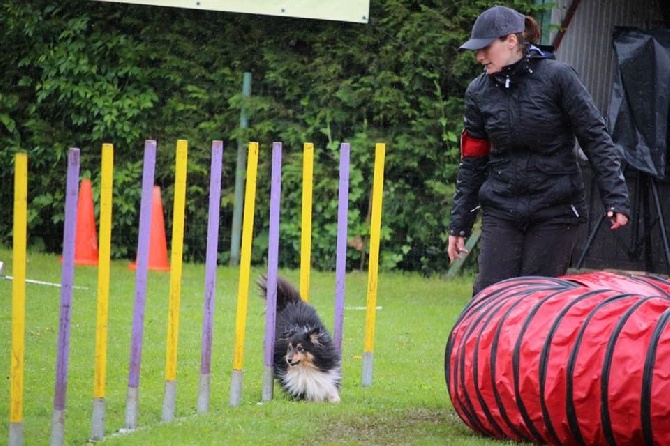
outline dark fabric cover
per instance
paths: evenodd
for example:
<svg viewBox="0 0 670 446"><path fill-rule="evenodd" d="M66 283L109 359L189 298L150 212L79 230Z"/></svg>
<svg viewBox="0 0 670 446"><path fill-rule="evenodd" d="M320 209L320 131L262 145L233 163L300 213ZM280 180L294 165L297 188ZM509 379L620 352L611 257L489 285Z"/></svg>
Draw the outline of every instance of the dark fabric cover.
<svg viewBox="0 0 670 446"><path fill-rule="evenodd" d="M632 167L660 179L667 177L670 112L670 29L662 29L644 31L636 28L618 27L614 33L613 44L617 59L617 73L614 84L608 114L609 123L612 128L612 139L624 158Z"/></svg>
<svg viewBox="0 0 670 446"><path fill-rule="evenodd" d="M495 216L524 223L531 216L536 219L552 219L557 222L578 223L587 219L583 182L575 150L575 136L591 162L603 203L607 209L629 215L626 185L622 175L619 156L607 133L604 121L574 70L568 65L551 59L539 49L533 47L521 61L494 75L483 74L472 81L465 94L464 130L470 137L490 140L492 147L489 157L462 157L451 215L450 234L469 236L478 206Z"/></svg>
<svg viewBox="0 0 670 446"><path fill-rule="evenodd" d="M485 289L471 300L452 329L445 349L445 378L453 406L464 422L477 433L495 438L555 445L599 444L670 445L670 372L670 281L650 276L626 276L600 272L588 274L550 278L528 276L504 281Z"/></svg>

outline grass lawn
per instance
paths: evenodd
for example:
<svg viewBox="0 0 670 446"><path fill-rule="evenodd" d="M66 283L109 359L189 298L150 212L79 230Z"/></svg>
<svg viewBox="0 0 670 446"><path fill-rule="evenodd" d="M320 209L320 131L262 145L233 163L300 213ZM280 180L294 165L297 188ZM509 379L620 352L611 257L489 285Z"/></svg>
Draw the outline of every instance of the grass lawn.
<svg viewBox="0 0 670 446"><path fill-rule="evenodd" d="M474 435L452 410L444 379L444 348L451 327L470 296L471 277L448 281L411 274L385 273L378 278L378 303L372 387L361 387L361 377L365 316L367 273L349 273L346 279L346 305L344 326L342 403L335 405L288 401L276 385L273 401L261 403L262 392L264 305L252 283L250 290L244 359L244 385L241 406L229 406L237 293L239 282L238 268L218 267L214 325L210 412L198 415L195 411L199 376L204 286L204 265L185 264L183 270L177 376L176 420L168 423L161 423L165 367L169 273L149 272L139 389L138 430L128 433L117 433L124 426L136 272L129 270L127 261L113 261L110 288L106 436L104 443L112 445L151 445L336 444L361 445L413 444L466 445L506 444ZM53 410L57 337L59 328L60 288L26 283L26 343L23 423L25 445L40 445L49 443ZM86 445L91 432L96 319L97 267L76 267L75 286L73 293L71 340L65 422L66 444ZM0 445L8 440L12 298L12 281L0 278L0 349L7 353L0 356L0 412L6 421L0 423ZM315 272L312 276L310 300L328 327L333 328L335 274ZM27 279L60 283L61 265L57 256L28 254ZM12 250L0 248L0 260L5 263L4 275L12 275ZM298 285L299 271L280 271L282 275ZM263 270L252 270L254 280Z"/></svg>

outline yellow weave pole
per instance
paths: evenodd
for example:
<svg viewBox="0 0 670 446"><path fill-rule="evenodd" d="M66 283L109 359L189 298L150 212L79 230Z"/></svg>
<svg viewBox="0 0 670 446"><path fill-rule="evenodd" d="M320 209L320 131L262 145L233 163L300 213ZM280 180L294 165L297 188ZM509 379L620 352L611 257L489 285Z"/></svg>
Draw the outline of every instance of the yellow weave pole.
<svg viewBox="0 0 670 446"><path fill-rule="evenodd" d="M174 419L176 396L176 380L177 358L181 291L185 210L185 196L186 198L188 144L186 140L178 140L176 149L174 194L172 231L169 303L166 349L165 380L163 411L162 421L166 422Z"/></svg>
<svg viewBox="0 0 670 446"><path fill-rule="evenodd" d="M25 344L26 254L27 236L27 183L28 175L26 154L15 154L15 161L13 235L13 262L12 272L13 276L12 293L12 346L10 380L10 446L23 444L23 400Z"/></svg>
<svg viewBox="0 0 670 446"><path fill-rule="evenodd" d="M372 382L372 374L374 358L373 350L376 319L376 310L379 252L381 227L385 150L385 144L377 143L375 156L373 186L372 209L370 233L370 249L368 275L367 302L366 314L362 382L362 386L370 386Z"/></svg>
<svg viewBox="0 0 670 446"><path fill-rule="evenodd" d="M12 273L14 277L12 284L12 352L10 378L9 445L23 444L23 381L26 337L26 244L28 221L28 156L24 153L17 153L14 158L14 207L13 252Z"/></svg>
<svg viewBox="0 0 670 446"><path fill-rule="evenodd" d="M301 239L300 285L300 293L303 300L309 301L311 254L312 213L313 177L314 147L313 143L305 143L303 149L303 166L302 189L302 216Z"/></svg>
<svg viewBox="0 0 670 446"><path fill-rule="evenodd" d="M242 243L241 248L239 285L238 290L233 366L230 395L230 406L237 406L241 403L243 372L243 357L248 304L249 283L250 275L252 239L255 207L256 184L259 146L257 142L250 142L248 152L245 193L243 214Z"/></svg>
<svg viewBox="0 0 670 446"><path fill-rule="evenodd" d="M95 441L102 440L104 436L106 412L106 385L107 363L109 292L110 278L111 234L113 187L113 144L103 144L102 148L99 225L99 248L97 302L97 317L94 374L94 395L91 439Z"/></svg>

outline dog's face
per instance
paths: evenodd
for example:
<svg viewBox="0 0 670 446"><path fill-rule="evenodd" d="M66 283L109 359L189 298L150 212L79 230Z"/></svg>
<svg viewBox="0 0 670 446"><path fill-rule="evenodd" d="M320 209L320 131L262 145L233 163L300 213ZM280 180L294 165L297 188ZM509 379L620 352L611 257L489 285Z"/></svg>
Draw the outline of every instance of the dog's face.
<svg viewBox="0 0 670 446"><path fill-rule="evenodd" d="M313 367L314 365L314 358L313 351L319 344L320 329L316 328L310 331L295 333L289 338L287 350L285 358L288 365L291 366L300 366Z"/></svg>

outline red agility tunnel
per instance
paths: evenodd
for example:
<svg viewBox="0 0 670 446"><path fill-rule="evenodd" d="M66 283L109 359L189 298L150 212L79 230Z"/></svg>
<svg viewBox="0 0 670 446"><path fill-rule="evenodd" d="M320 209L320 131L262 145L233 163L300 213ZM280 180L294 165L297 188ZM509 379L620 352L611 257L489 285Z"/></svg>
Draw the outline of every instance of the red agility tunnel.
<svg viewBox="0 0 670 446"><path fill-rule="evenodd" d="M463 421L473 430L483 435L501 439L559 445L670 445L670 282L653 276L628 276L599 272L558 278L528 277L507 280L487 288L469 302L450 333L445 352L445 378L453 406Z"/></svg>

